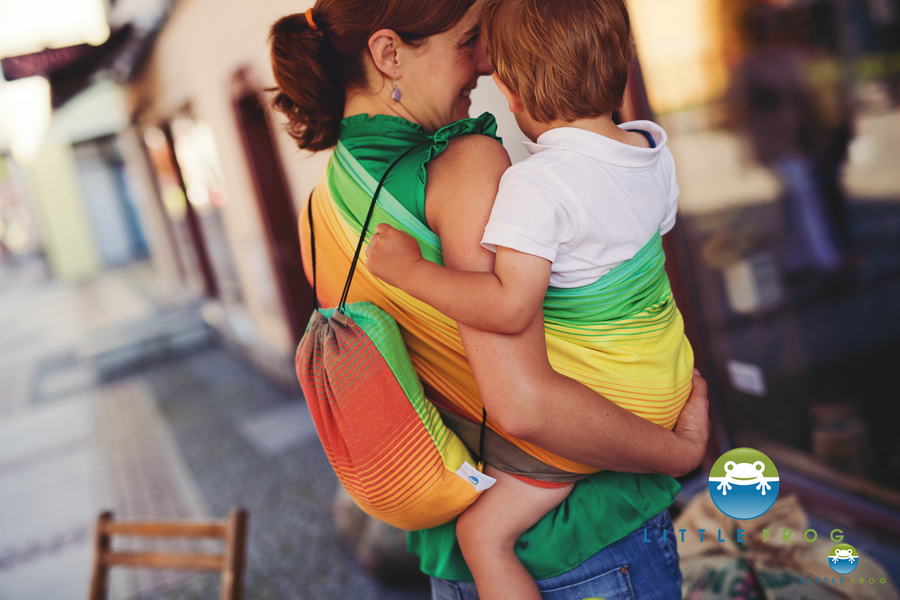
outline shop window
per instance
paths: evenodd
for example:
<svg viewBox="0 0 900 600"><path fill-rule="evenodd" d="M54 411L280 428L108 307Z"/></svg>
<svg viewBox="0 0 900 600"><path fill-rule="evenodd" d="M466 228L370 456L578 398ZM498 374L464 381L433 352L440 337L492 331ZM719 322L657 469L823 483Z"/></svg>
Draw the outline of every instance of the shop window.
<svg viewBox="0 0 900 600"><path fill-rule="evenodd" d="M227 198L213 132L208 124L180 115L172 121L171 130L175 158L181 174L184 196L196 216L210 265L214 275L219 298L225 303L234 304L241 302L241 293L235 270L221 211L227 202Z"/></svg>
<svg viewBox="0 0 900 600"><path fill-rule="evenodd" d="M150 127L144 131L144 139L156 177L161 200L167 217L173 232L183 279L189 290L198 296L217 297L218 288L210 263L194 209L187 199L181 174L175 159L169 135L162 128Z"/></svg>
<svg viewBox="0 0 900 600"><path fill-rule="evenodd" d="M630 7L648 95L657 120L667 132L681 188L677 261L689 272L687 292L695 323L697 352L711 382L725 446L749 446L767 453L780 469L825 486L834 497L900 512L900 440L894 428L900 420L900 383L895 372L900 360L900 173L896 161L900 133L900 10L895 2L751 2L747 0L690 0L671 7L649 0L631 0Z"/></svg>

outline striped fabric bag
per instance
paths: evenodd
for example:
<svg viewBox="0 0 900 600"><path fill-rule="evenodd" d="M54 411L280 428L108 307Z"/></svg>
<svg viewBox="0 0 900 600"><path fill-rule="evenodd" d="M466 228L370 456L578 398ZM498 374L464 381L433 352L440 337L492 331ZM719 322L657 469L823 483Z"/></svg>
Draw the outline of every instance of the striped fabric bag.
<svg viewBox="0 0 900 600"><path fill-rule="evenodd" d="M394 318L370 302L345 303L376 200L389 171L407 153L403 153L385 173L376 189L338 308L316 309L296 353L296 370L318 434L335 473L355 502L369 515L403 530L428 529L454 519L474 501L490 481L472 465L478 464L461 440L444 425L436 408L427 400ZM313 283L316 287L314 237L312 241ZM309 217L312 232L311 195Z"/></svg>

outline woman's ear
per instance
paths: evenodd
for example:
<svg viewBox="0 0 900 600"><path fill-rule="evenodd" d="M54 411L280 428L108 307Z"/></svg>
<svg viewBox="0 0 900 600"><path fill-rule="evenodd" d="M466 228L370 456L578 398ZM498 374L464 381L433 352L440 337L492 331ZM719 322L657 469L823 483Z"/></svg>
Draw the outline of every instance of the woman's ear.
<svg viewBox="0 0 900 600"><path fill-rule="evenodd" d="M381 29L372 34L368 41L368 45L370 54L377 69L383 74L388 77L393 78L399 65L397 51L400 41L399 37L393 30L387 29Z"/></svg>
<svg viewBox="0 0 900 600"><path fill-rule="evenodd" d="M524 112L524 106L519 95L506 84L496 71L491 75L494 81L507 100L509 105L509 110L514 114L518 114Z"/></svg>

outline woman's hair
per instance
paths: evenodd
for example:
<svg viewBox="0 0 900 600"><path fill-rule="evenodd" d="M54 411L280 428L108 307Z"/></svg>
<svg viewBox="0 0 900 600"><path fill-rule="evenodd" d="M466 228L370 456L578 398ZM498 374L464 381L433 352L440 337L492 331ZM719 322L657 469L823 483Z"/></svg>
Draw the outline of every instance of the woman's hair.
<svg viewBox="0 0 900 600"><path fill-rule="evenodd" d="M507 85L518 94L530 116L540 122L549 122L558 118L569 122L582 118L589 118L612 112L621 107L634 52L628 13L624 0L486 0L481 15L481 34L495 69Z"/></svg>
<svg viewBox="0 0 900 600"><path fill-rule="evenodd" d="M406 45L416 46L422 44L427 37L452 29L476 0L318 0L312 9L311 16L317 29L311 27L304 12L280 18L270 30L271 58L276 86L272 106L287 117L287 130L301 148L315 151L330 148L336 144L343 115L346 91L351 88L366 88L368 38L379 29L392 29Z"/></svg>

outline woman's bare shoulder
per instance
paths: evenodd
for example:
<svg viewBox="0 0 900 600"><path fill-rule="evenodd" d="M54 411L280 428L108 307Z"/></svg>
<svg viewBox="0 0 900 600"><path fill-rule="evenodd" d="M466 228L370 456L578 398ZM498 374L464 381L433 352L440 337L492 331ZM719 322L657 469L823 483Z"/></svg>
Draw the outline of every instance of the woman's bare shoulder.
<svg viewBox="0 0 900 600"><path fill-rule="evenodd" d="M496 195L500 178L511 163L507 152L497 140L483 135L466 135L452 139L445 150L428 164L427 168L426 199L425 209L429 226L440 235L441 226L450 215L467 215L474 217L489 213Z"/></svg>
<svg viewBox="0 0 900 600"><path fill-rule="evenodd" d="M474 175L489 177L498 173L501 175L511 164L508 154L499 141L486 135L473 134L456 137L450 140L446 149L429 164L429 179L451 169L455 175L467 171Z"/></svg>

